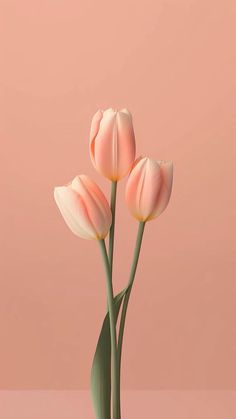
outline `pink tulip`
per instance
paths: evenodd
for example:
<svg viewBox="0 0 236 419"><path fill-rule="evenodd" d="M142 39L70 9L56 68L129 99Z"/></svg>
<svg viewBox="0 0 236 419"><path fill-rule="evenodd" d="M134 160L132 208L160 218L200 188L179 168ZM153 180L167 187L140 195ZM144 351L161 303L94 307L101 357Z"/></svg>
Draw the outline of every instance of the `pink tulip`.
<svg viewBox="0 0 236 419"><path fill-rule="evenodd" d="M160 215L164 211L168 204L171 194L173 175L173 166L172 162L158 161L148 158L139 158L136 162L128 178L126 189L126 203L132 215L140 221L148 221L153 219Z"/></svg>
<svg viewBox="0 0 236 419"><path fill-rule="evenodd" d="M99 240L105 238L111 226L112 217L109 205L102 191L88 176L82 175L76 177L66 186L62 186L54 188L54 198L66 223L75 235L87 239L95 239Z"/></svg>
<svg viewBox="0 0 236 419"><path fill-rule="evenodd" d="M135 158L135 139L132 121L132 117L130 113L127 109L116 111L110 108L104 111L98 110L93 117L91 125L90 138L90 153L91 159L97 171L107 178L113 181L119 180L128 174L131 168Z"/></svg>

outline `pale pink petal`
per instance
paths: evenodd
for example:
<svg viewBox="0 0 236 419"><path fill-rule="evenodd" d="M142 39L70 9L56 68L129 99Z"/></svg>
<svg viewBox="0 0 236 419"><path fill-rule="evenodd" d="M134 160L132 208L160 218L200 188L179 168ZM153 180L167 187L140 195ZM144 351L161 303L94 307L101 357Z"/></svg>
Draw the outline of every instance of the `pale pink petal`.
<svg viewBox="0 0 236 419"><path fill-rule="evenodd" d="M96 183L91 180L87 175L81 175L72 180L71 186L81 197L86 206L86 208L90 221L94 227L99 238L104 238L107 234L110 228L112 216L111 215L111 211L108 203L103 193Z"/></svg>
<svg viewBox="0 0 236 419"><path fill-rule="evenodd" d="M139 204L140 198L141 179L142 179L144 171L144 169L146 158L142 158L135 162L132 171L131 171L127 181L126 188L125 196L127 205L130 211L134 217L140 220L142 219L142 214L140 214Z"/></svg>
<svg viewBox="0 0 236 419"><path fill-rule="evenodd" d="M126 108L124 108L122 109L118 112L123 113L129 116L129 117L132 122L132 115L128 109Z"/></svg>
<svg viewBox="0 0 236 419"><path fill-rule="evenodd" d="M103 112L102 110L98 110L95 114L92 119L90 133L90 155L93 162L94 164L94 145L95 139L99 131L100 123L103 116Z"/></svg>
<svg viewBox="0 0 236 419"><path fill-rule="evenodd" d="M159 163L161 171L161 179L162 179L160 192L158 196L156 208L150 216L150 220L157 217L158 216L164 211L168 204L171 195L173 179L173 163L171 162L160 161L157 163Z"/></svg>
<svg viewBox="0 0 236 419"><path fill-rule="evenodd" d="M141 190L139 194L139 210L142 215L143 220L147 220L152 213L155 209L157 203L158 197L161 187L161 172L160 168L158 164L155 160L147 158L144 166Z"/></svg>
<svg viewBox="0 0 236 419"><path fill-rule="evenodd" d="M116 113L111 110L108 110L103 112L103 117L100 124L100 128L95 140L94 145L94 154L95 166L99 172L108 178L112 180L116 171L117 162L116 155L117 144L116 137Z"/></svg>
<svg viewBox="0 0 236 419"><path fill-rule="evenodd" d="M118 180L125 176L130 170L135 157L135 141L131 113L126 109L119 111L110 108L104 111L101 119L101 113L95 115L92 125L90 139L90 153L92 161L96 169L104 176L111 180Z"/></svg>
<svg viewBox="0 0 236 419"><path fill-rule="evenodd" d="M117 115L117 175L116 173L117 179L123 178L130 170L135 158L135 139L131 116L125 112L118 112Z"/></svg>
<svg viewBox="0 0 236 419"><path fill-rule="evenodd" d="M148 221L158 216L166 207L170 198L173 174L173 167L172 163L159 161L159 162L149 158L143 158L141 159L137 159L129 176L126 188L126 203L132 215L140 221Z"/></svg>
<svg viewBox="0 0 236 419"><path fill-rule="evenodd" d="M54 190L54 197L58 207L65 221L68 226L72 231L76 235L86 239L92 239L96 238L96 233L92 227L91 224L87 218L87 216L85 208L81 198L79 196L70 186L63 186L61 187L56 187Z"/></svg>
<svg viewBox="0 0 236 419"><path fill-rule="evenodd" d="M94 191L93 192L93 197L96 202L96 203L103 215L106 219L110 229L111 219L112 217L110 207L106 198L104 194L97 184L89 177L85 175L81 175L80 177L87 186L88 190Z"/></svg>

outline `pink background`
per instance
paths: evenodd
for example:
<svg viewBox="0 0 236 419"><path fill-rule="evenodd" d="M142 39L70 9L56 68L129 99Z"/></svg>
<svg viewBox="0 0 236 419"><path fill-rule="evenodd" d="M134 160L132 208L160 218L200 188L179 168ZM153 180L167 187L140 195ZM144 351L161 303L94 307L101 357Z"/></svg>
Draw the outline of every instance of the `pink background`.
<svg viewBox="0 0 236 419"><path fill-rule="evenodd" d="M3 61L1 65L1 188L0 375L0 389L46 388L51 389L86 389L89 385L90 366L105 308L105 288L98 244L81 240L72 235L63 222L53 201L53 186L65 183L78 173L88 173L102 185L107 193L109 184L95 173L88 156L88 135L91 117L98 107L129 107L134 117L138 153L174 161L175 175L173 195L168 209L160 218L147 226L137 279L129 311L124 355L123 388L139 389L236 389L235 224L235 214L236 58L236 2L228 0L122 0L118 2L87 0L1 0L1 37ZM125 181L119 185L119 199L115 270L117 291L126 283L137 225L123 206Z"/></svg>

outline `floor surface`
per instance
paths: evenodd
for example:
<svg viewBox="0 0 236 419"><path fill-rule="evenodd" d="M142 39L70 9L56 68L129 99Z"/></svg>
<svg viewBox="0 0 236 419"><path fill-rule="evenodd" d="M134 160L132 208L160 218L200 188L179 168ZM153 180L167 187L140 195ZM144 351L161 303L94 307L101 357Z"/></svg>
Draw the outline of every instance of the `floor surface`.
<svg viewBox="0 0 236 419"><path fill-rule="evenodd" d="M236 391L125 391L122 396L122 419L236 419ZM0 419L95 419L92 408L89 391L41 391L36 390L28 391L1 391L0 392Z"/></svg>

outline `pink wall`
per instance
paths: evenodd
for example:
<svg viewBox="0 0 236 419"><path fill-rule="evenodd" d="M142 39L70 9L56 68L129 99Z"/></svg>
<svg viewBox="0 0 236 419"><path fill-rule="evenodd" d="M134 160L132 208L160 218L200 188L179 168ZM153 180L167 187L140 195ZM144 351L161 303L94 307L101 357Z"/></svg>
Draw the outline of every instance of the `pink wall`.
<svg viewBox="0 0 236 419"><path fill-rule="evenodd" d="M144 0L99 1L77 0L1 0L4 58L1 68L1 157L1 213L0 352L0 388L88 388L92 357L105 306L105 288L98 244L78 239L66 228L53 201L53 186L65 183L78 173L88 172L108 191L108 184L95 173L88 156L88 134L91 117L98 107L128 107L134 115L138 152L162 159L173 159L175 168L175 178L172 199L167 211L158 219L147 226L137 280L129 312L124 359L123 384L125 388L178 389L232 389L236 387L235 254L235 209L236 63L236 4L234 0ZM115 266L117 291L126 282L137 224L129 215L123 203L125 181L119 185L119 205L117 247L118 256Z"/></svg>

